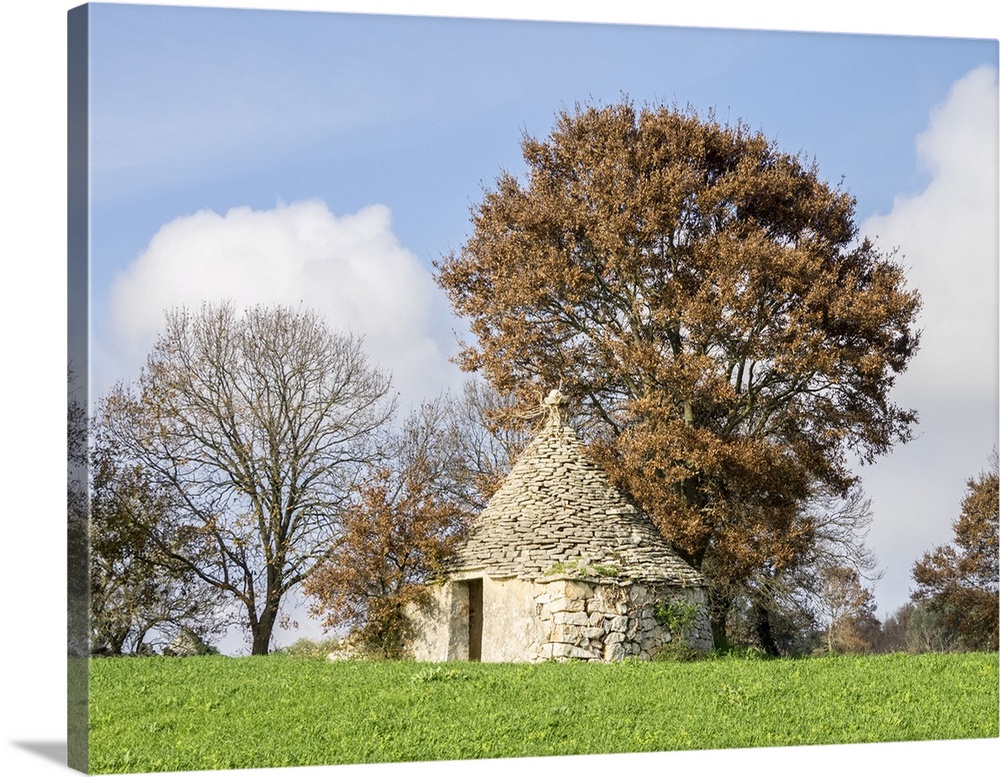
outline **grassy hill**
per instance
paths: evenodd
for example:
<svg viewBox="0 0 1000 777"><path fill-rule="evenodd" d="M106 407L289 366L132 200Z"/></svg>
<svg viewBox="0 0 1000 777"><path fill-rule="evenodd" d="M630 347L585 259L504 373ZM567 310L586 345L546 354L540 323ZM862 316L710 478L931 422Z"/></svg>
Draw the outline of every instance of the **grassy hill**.
<svg viewBox="0 0 1000 777"><path fill-rule="evenodd" d="M998 654L898 655L763 661L728 658L687 663L666 662L609 664L553 663L531 665L346 661L338 663L289 656L97 659L90 662L90 769L96 773L158 771L506 757L990 737L998 737Z"/></svg>

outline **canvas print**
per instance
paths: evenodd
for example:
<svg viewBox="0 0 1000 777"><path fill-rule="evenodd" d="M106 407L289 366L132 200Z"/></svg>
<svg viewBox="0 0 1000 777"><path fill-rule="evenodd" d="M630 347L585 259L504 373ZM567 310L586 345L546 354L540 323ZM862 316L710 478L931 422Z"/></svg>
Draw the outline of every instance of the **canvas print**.
<svg viewBox="0 0 1000 777"><path fill-rule="evenodd" d="M69 11L69 617L68 721L70 766L90 774L525 758L998 737L998 633L998 41L966 39L93 3Z"/></svg>

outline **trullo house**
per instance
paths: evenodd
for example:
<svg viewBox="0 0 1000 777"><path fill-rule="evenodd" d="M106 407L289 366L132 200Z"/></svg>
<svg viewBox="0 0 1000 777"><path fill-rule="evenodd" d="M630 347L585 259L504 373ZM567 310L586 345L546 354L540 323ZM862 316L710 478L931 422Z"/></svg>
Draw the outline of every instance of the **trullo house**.
<svg viewBox="0 0 1000 777"><path fill-rule="evenodd" d="M650 660L677 639L698 651L712 648L705 583L700 574L679 557L648 518L611 485L605 473L587 457L582 442L567 421L565 396L554 390L544 401L547 418L541 431L527 446L450 561L444 582L432 586L427 604L410 612L409 653L419 661L467 660L533 662L554 658L613 662L630 656ZM669 614L685 615L683 633L671 634L669 624L677 622Z"/></svg>

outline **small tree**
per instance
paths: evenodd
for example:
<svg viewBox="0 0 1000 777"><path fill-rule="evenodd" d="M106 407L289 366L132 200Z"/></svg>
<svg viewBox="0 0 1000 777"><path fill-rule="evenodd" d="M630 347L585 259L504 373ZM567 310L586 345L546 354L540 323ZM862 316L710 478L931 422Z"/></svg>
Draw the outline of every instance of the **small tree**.
<svg viewBox="0 0 1000 777"><path fill-rule="evenodd" d="M949 628L940 612L932 608L926 603L916 603L910 612L906 624L906 644L908 652L916 653L939 652L953 652L961 649L961 643L953 629Z"/></svg>
<svg viewBox="0 0 1000 777"><path fill-rule="evenodd" d="M875 615L875 601L872 592L862 585L857 570L844 566L831 566L820 570L820 592L817 605L825 624L825 651L829 653L870 652L875 646L881 625Z"/></svg>
<svg viewBox="0 0 1000 777"><path fill-rule="evenodd" d="M91 652L108 655L137 654L147 648L163 647L185 630L206 637L220 634L227 625L221 592L201 580L188 565L174 560L180 554L194 559L199 553L191 534L168 534L175 523L168 514L177 509L168 490L159 489L141 466L122 462L98 422L91 459L89 528L90 560L90 608Z"/></svg>
<svg viewBox="0 0 1000 777"><path fill-rule="evenodd" d="M878 651L883 653L902 652L917 653L954 651L958 645L956 637L943 626L941 616L929 609L926 603L916 603L911 600L902 605L884 620L877 644Z"/></svg>
<svg viewBox="0 0 1000 777"><path fill-rule="evenodd" d="M439 574L441 566L471 516L470 500L475 500L475 490L466 478L468 471L460 460L461 450L445 404L440 401L423 405L386 444L386 458L368 470L365 479L354 487L352 502L343 515L342 531L328 557L305 584L304 591L316 599L312 613L322 617L326 628L350 627L368 649L387 658L401 655L406 635L404 612L407 604L421 600L424 584Z"/></svg>
<svg viewBox="0 0 1000 777"><path fill-rule="evenodd" d="M923 556L913 567L913 578L918 587L911 593L914 601L925 604L940 620L942 625L955 635L961 645L967 650L998 650L998 577L1000 570L998 563L998 471L997 456L994 452L990 468L967 482L967 489L959 518L953 523L954 543L938 547Z"/></svg>
<svg viewBox="0 0 1000 777"><path fill-rule="evenodd" d="M908 650L906 635L909 620L915 605L911 602L906 602L889 615L882 623L877 648L880 653L904 652Z"/></svg>

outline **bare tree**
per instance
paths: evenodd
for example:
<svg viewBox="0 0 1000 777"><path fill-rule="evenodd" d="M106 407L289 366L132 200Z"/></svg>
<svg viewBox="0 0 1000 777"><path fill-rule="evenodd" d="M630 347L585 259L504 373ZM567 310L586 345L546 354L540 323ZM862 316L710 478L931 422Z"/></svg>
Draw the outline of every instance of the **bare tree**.
<svg viewBox="0 0 1000 777"><path fill-rule="evenodd" d="M182 308L168 313L164 330L152 350L136 385L117 384L102 405L109 436L127 457L144 468L158 488L170 493L177 503L164 519L172 522L166 534L177 539L180 548L197 548L196 554L163 544L167 556L228 596L241 610L254 655L267 653L284 594L305 580L330 551L345 501L361 467L375 456L375 436L394 413L389 376L368 364L358 336L332 333L315 313L257 306L239 315L230 304L204 305L197 314Z"/></svg>
<svg viewBox="0 0 1000 777"><path fill-rule="evenodd" d="M449 438L460 455L451 457L453 463L464 472L460 479L466 484L469 506L476 511L482 510L509 471L514 461L530 439L529 428L512 426L499 421L509 413L514 400L512 395L501 395L492 386L481 380L474 379L465 382L459 399L448 398L440 407L449 417Z"/></svg>
<svg viewBox="0 0 1000 777"><path fill-rule="evenodd" d="M871 505L860 486L854 485L842 496L817 487L815 495L804 505L801 520L814 540L793 565L777 568L772 565L757 567L715 567L710 556L704 570L714 581L713 620L720 628L716 636L718 643L730 637L729 614L736 616L735 635L738 639L749 636L768 654L808 651L817 615L823 619L824 571L834 568L849 568L861 580L873 581L881 577L877 557L865 543L872 520Z"/></svg>

